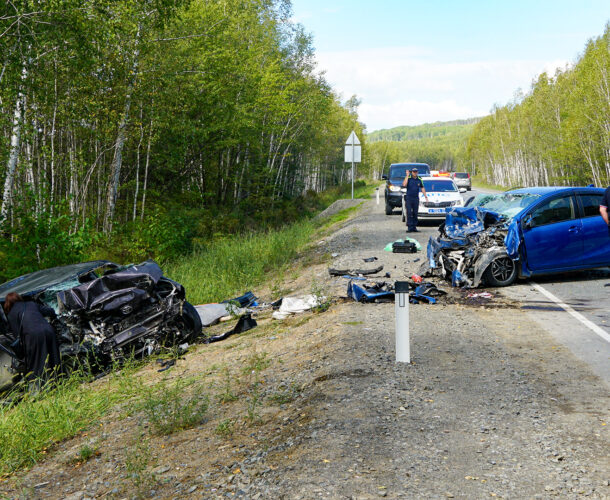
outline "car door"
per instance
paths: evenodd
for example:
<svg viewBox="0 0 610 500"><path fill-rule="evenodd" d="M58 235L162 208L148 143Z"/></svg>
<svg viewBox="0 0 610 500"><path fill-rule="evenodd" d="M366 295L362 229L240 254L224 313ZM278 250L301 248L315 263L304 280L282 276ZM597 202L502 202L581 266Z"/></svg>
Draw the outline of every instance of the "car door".
<svg viewBox="0 0 610 500"><path fill-rule="evenodd" d="M533 272L542 271L558 271L567 270L579 266L582 260L583 249L582 222L578 217L576 201L573 195L569 194L552 198L541 203L522 219L525 251L528 268Z"/></svg>
<svg viewBox="0 0 610 500"><path fill-rule="evenodd" d="M600 214L599 207L602 197L602 193L579 193L577 197L580 205L582 218L583 252L582 261L584 265L592 266L601 265L610 265L610 238L608 234L607 226Z"/></svg>

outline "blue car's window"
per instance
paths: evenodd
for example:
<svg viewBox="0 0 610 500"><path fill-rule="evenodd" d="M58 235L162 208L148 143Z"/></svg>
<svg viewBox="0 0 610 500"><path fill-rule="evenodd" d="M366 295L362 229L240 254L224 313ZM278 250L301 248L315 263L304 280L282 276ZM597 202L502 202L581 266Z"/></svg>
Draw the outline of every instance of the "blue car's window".
<svg viewBox="0 0 610 500"><path fill-rule="evenodd" d="M457 188L453 182L443 181L423 180L424 186L427 192L456 192Z"/></svg>
<svg viewBox="0 0 610 500"><path fill-rule="evenodd" d="M560 222L570 220L575 218L575 209L572 196L564 196L566 197L557 198L546 202L535 210L532 214L532 226L536 227Z"/></svg>
<svg viewBox="0 0 610 500"><path fill-rule="evenodd" d="M584 212L584 217L600 216L599 208L602 198L602 194L583 194L579 196Z"/></svg>

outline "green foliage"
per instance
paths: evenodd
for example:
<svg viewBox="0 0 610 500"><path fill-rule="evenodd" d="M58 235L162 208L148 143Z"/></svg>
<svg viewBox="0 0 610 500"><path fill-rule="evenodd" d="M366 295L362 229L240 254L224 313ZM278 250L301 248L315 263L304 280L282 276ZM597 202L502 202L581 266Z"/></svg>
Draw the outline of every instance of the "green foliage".
<svg viewBox="0 0 610 500"><path fill-rule="evenodd" d="M3 237L0 237L0 280L6 280L38 269L76 262L85 258L90 247L99 240L99 236L88 221L81 225L76 225L67 210L66 204L58 204L53 211L44 211L37 213L29 210L23 202L15 206L15 216L21 220L19 226L11 228L9 223L5 223Z"/></svg>
<svg viewBox="0 0 610 500"><path fill-rule="evenodd" d="M195 383L191 380L180 380L170 384L165 380L155 385L145 388L143 394L140 406L151 425L153 433L161 435L168 435L176 431L190 428L202 422L209 407L209 399L204 393L203 385Z"/></svg>
<svg viewBox="0 0 610 500"><path fill-rule="evenodd" d="M233 435L235 423L233 419L224 419L216 426L215 430L216 434L222 437L227 438Z"/></svg>
<svg viewBox="0 0 610 500"><path fill-rule="evenodd" d="M125 469L127 477L131 487L135 490L136 498L146 498L150 496L150 490L156 482L154 475L148 469L152 456L152 454L148 440L144 433L140 433L134 441L132 445L127 448L125 459Z"/></svg>
<svg viewBox="0 0 610 500"><path fill-rule="evenodd" d="M7 277L48 266L81 260L85 254L122 261L175 260L220 234L244 234L255 228L280 227L315 211L321 200L308 195L347 182L347 169L342 157L342 145L352 128L364 138L357 114L358 100L354 97L342 104L315 68L311 37L292 20L289 0L94 1L60 0L51 2L12 2L15 17L0 17L0 52L3 56L0 83L0 163L9 166L12 139L20 138L15 170L2 168L1 182L8 180L4 232L13 236L0 247L0 266ZM12 118L22 103L27 103L23 119L15 130ZM92 241L103 227L104 241Z"/></svg>
<svg viewBox="0 0 610 500"><path fill-rule="evenodd" d="M222 390L218 397L219 402L226 403L234 401L238 399L238 397L233 391L233 376L228 367L224 367L223 372L223 381Z"/></svg>
<svg viewBox="0 0 610 500"><path fill-rule="evenodd" d="M249 381L249 386L247 404L247 410L246 419L250 424L254 424L260 421L260 417L259 410L262 403L262 396L261 387L262 383L261 374L271 363L266 352L259 353L254 352L247 360L242 369L242 371Z"/></svg>

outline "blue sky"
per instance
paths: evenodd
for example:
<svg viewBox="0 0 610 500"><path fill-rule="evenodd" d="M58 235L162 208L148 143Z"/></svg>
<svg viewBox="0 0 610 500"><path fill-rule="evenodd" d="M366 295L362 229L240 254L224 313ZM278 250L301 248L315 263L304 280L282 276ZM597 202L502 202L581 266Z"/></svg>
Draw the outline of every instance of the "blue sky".
<svg viewBox="0 0 610 500"><path fill-rule="evenodd" d="M293 19L313 34L319 68L344 99L356 93L362 100L360 115L369 131L401 125L408 125L486 115L494 104L504 104L513 98L517 89L528 90L533 79L543 71L552 72L575 61L588 39L601 35L610 17L610 0L515 0L511 1L387 0L293 0Z"/></svg>

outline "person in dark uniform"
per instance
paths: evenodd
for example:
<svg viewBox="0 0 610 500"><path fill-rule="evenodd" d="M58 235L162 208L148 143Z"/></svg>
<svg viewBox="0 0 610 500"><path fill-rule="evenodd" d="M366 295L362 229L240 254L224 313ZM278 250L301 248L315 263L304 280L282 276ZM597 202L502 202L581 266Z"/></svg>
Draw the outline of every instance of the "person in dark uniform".
<svg viewBox="0 0 610 500"><path fill-rule="evenodd" d="M422 180L418 175L418 169L415 167L411 169L411 175L406 176L402 184L403 187L406 187L406 193L405 198L407 217L407 232L418 232L417 228L419 200L419 195L420 189L424 196L427 203L428 199Z"/></svg>
<svg viewBox="0 0 610 500"><path fill-rule="evenodd" d="M4 304L4 310L12 331L19 339L24 350L28 382L43 381L59 368L60 358L58 342L55 330L44 316L55 317L55 313L52 308L30 301L24 301L19 294L12 292L7 294Z"/></svg>
<svg viewBox="0 0 610 500"><path fill-rule="evenodd" d="M610 186L605 191L600 204L600 213L608 227L608 231L610 236Z"/></svg>

